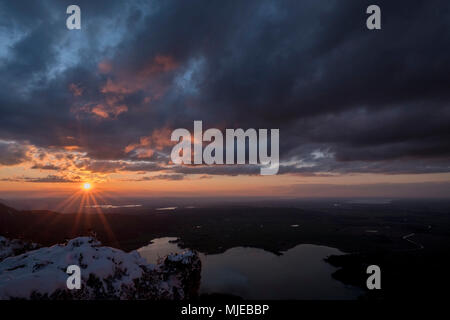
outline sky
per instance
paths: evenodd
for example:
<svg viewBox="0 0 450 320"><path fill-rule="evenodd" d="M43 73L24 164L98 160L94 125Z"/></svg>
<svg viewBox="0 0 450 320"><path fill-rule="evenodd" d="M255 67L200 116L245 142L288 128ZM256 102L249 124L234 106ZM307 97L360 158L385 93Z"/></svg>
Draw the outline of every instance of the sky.
<svg viewBox="0 0 450 320"><path fill-rule="evenodd" d="M325 197L449 197L450 190L450 3L446 1L376 1L382 12L382 30L368 30L366 8L372 1L255 1L118 1L23 1L0 0L0 197L69 194L88 181L99 190L125 196L218 196ZM169 155L175 143L169 140L175 128L186 128L192 132L194 120L202 120L204 128L255 128L280 129L280 169L276 176L261 176L256 165L174 165ZM81 7L81 30L68 30L66 9L71 3Z"/></svg>

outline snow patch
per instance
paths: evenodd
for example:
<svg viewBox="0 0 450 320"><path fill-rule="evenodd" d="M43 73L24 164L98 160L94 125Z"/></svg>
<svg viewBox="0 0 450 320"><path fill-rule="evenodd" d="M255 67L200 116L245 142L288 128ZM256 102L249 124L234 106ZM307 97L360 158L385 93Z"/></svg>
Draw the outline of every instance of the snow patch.
<svg viewBox="0 0 450 320"><path fill-rule="evenodd" d="M182 254L170 255L159 264L155 265L149 264L135 251L128 253L118 249L102 246L99 241L91 237L81 237L70 240L65 244L60 244L27 252L17 256L9 257L0 262L0 299L22 298L29 299L175 299L184 299L196 294L200 277L200 261L196 252L188 251ZM82 286L81 290L67 290L66 281L68 277L66 270L69 265L77 265L81 268ZM0 243L7 240L0 238Z"/></svg>

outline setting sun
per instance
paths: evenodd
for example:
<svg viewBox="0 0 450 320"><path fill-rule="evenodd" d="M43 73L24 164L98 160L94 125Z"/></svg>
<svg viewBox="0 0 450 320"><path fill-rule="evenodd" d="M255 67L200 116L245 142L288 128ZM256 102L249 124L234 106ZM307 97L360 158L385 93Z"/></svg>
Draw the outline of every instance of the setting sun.
<svg viewBox="0 0 450 320"><path fill-rule="evenodd" d="M91 189L92 187L90 183L84 183L83 185L83 189L86 190L86 191Z"/></svg>

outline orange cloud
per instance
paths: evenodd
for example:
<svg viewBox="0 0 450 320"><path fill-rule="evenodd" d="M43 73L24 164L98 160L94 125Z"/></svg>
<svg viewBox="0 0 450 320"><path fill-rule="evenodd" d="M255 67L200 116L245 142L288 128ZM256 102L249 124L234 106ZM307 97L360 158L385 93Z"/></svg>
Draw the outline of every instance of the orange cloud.
<svg viewBox="0 0 450 320"><path fill-rule="evenodd" d="M112 94L121 94L121 95L133 93L143 89L151 84L154 87L161 87L152 82L157 75L174 70L178 65L171 56L158 55L146 65L136 74L130 75L126 73L114 81L110 79L108 79L106 84L101 88L101 92L105 94L111 93Z"/></svg>
<svg viewBox="0 0 450 320"><path fill-rule="evenodd" d="M139 74L140 77L142 77L146 78L153 74L172 71L173 70L177 67L177 64L171 56L158 55L146 66L145 66Z"/></svg>
<svg viewBox="0 0 450 320"><path fill-rule="evenodd" d="M106 106L101 104L99 104L92 108L91 113L92 113L100 117L105 119L112 118L117 118L120 114L128 111L128 107L125 105L110 105Z"/></svg>
<svg viewBox="0 0 450 320"><path fill-rule="evenodd" d="M91 112L96 115L102 118L107 118L109 117L108 113L103 105L98 105L93 108L92 108Z"/></svg>
<svg viewBox="0 0 450 320"><path fill-rule="evenodd" d="M69 89L72 93L73 95L77 97L82 95L83 93L83 89L77 85L72 83L72 84L69 85Z"/></svg>
<svg viewBox="0 0 450 320"><path fill-rule="evenodd" d="M153 155L155 150L162 150L166 147L174 145L175 142L170 140L171 132L170 128L164 128L160 129L155 129L150 136L145 136L140 138L138 143L129 145L124 149L125 153L129 153L133 152L137 158L149 158Z"/></svg>
<svg viewBox="0 0 450 320"><path fill-rule="evenodd" d="M107 79L106 83L99 89L102 94L102 98L97 101L90 102L80 106L72 106L72 112L77 113L90 113L102 119L116 119L119 115L128 111L128 106L123 103L125 96L145 89L148 91L145 100L145 104L161 98L167 90L167 86L158 81L158 75L174 70L178 65L171 56L158 55L136 73L131 74L125 70ZM98 69L100 73L109 73L113 70L111 63L105 60L98 64ZM83 94L83 89L75 84L70 84L70 90L77 98ZM141 150L135 153L144 157L150 157L150 151Z"/></svg>
<svg viewBox="0 0 450 320"><path fill-rule="evenodd" d="M80 149L80 147L75 145L72 145L68 146L64 146L64 149L68 151L75 151Z"/></svg>
<svg viewBox="0 0 450 320"><path fill-rule="evenodd" d="M123 94L128 94L133 92L137 90L131 87L131 84L121 83L115 83L110 79L108 79L106 84L101 88L101 93L108 94L106 93Z"/></svg>

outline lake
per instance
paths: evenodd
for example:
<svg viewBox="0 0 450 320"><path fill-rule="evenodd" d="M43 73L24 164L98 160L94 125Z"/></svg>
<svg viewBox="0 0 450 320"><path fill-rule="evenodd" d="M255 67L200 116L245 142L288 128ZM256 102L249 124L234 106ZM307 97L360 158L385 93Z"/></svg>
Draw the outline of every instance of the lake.
<svg viewBox="0 0 450 320"><path fill-rule="evenodd" d="M238 247L232 248L220 254L207 255L200 252L200 258L202 262L200 293L214 293L231 294L249 299L355 299L361 294L361 290L344 284L332 278L332 273L337 269L324 261L327 256L345 254L338 249L329 247L309 244L301 244L284 252L279 256L267 251L258 248L244 247ZM184 251L174 242L178 239L170 236L153 240L151 244L137 250L150 263L155 263L161 258L170 253L179 253Z"/></svg>

